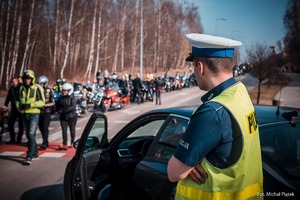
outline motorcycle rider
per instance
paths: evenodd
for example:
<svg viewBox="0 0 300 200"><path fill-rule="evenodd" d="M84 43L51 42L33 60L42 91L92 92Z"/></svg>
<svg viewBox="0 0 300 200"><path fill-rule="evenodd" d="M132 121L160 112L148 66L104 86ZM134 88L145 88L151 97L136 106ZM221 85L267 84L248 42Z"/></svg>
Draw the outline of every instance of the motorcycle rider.
<svg viewBox="0 0 300 200"><path fill-rule="evenodd" d="M30 165L33 159L38 159L38 152L37 145L35 137L39 119L40 110L45 104L44 90L39 84L35 83L35 73L31 70L24 70L22 77L23 81L23 85L20 86L19 95L16 102L16 106L20 111L22 113L22 117L23 123L28 141L28 148L27 155L23 162L26 165Z"/></svg>
<svg viewBox="0 0 300 200"><path fill-rule="evenodd" d="M147 100L153 100L154 92L155 85L154 82L154 77L152 73L147 73L147 80L146 85L148 90L147 91L148 94L146 94L146 97L150 98Z"/></svg>
<svg viewBox="0 0 300 200"><path fill-rule="evenodd" d="M53 87L53 91L60 94L62 90L62 81L59 77L56 81L56 83Z"/></svg>
<svg viewBox="0 0 300 200"><path fill-rule="evenodd" d="M72 84L68 83L64 83L62 87L62 95L59 99L57 105L57 109L60 116L60 122L62 130L63 144L59 145L59 149L62 150L66 150L68 149L67 142L68 141L67 132L68 126L70 130L71 139L71 143L70 147L73 147L73 145L75 138L75 128L77 121L77 115L75 111L76 109L76 105L77 101L74 96L73 93L74 89Z"/></svg>
<svg viewBox="0 0 300 200"><path fill-rule="evenodd" d="M128 96L129 87L128 78L128 74L125 74L124 76L123 74L120 80L119 78L118 85L122 92L122 96Z"/></svg>
<svg viewBox="0 0 300 200"><path fill-rule="evenodd" d="M165 84L163 80L163 79L160 78L162 77L158 77L154 82L155 86L156 98L156 106L157 104L161 105L161 94L163 90L164 84Z"/></svg>
<svg viewBox="0 0 300 200"><path fill-rule="evenodd" d="M137 95L138 99L137 102L139 103L137 104L143 103L142 92L142 82L140 78L140 73L136 73L136 78L132 80L133 92L133 94L132 101L135 102L135 98Z"/></svg>
<svg viewBox="0 0 300 200"><path fill-rule="evenodd" d="M49 82L48 78L44 75L39 77L37 82L44 88L45 104L45 105L41 110L39 118L39 122L38 125L42 135L43 141L41 146L39 147L43 150L47 148L48 148L49 144L48 140L50 121L51 123L51 116L55 103L54 98L54 94L52 89L48 87L48 82Z"/></svg>

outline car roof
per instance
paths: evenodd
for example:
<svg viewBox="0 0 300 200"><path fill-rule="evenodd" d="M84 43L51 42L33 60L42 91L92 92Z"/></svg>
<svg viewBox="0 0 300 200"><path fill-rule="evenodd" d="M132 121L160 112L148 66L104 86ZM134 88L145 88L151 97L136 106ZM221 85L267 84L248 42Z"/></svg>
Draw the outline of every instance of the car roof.
<svg viewBox="0 0 300 200"><path fill-rule="evenodd" d="M281 115L284 113L290 113L294 111L295 111L299 114L300 109L299 108L285 107L281 107L269 105L254 105L258 122L259 125L262 125L277 122L283 121L287 121L288 120ZM190 106L172 107L166 108L162 108L149 111L148 113L166 113L183 116L190 117L194 111L198 106L197 105L194 105Z"/></svg>
<svg viewBox="0 0 300 200"><path fill-rule="evenodd" d="M146 113L146 114L151 113L167 113L171 114L184 116L189 117L191 116L194 111L197 107L198 106L180 106L182 107L177 107L161 108L152 110Z"/></svg>
<svg viewBox="0 0 300 200"><path fill-rule="evenodd" d="M290 112L290 114L295 113L293 114L297 113L298 118L300 109L299 108L285 107L281 107L269 105L254 105L256 113L257 119L259 125L263 125L276 122L285 122L291 120L286 117L282 117Z"/></svg>

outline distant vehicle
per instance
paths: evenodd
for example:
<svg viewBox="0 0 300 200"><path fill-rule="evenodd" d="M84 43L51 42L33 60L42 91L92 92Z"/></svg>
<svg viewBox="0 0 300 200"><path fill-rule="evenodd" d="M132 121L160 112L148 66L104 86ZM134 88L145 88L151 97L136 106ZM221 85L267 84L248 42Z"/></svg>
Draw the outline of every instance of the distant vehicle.
<svg viewBox="0 0 300 200"><path fill-rule="evenodd" d="M104 90L105 96L104 100L105 108L107 105L108 109L109 110L114 110L123 108L130 103L130 97L127 95L123 94L122 90L116 82L111 82L106 85Z"/></svg>
<svg viewBox="0 0 300 200"><path fill-rule="evenodd" d="M235 77L240 75L244 75L246 73L250 72L252 68L252 67L253 66L248 63L241 63L243 64L235 65L233 68L233 76Z"/></svg>
<svg viewBox="0 0 300 200"><path fill-rule="evenodd" d="M90 118L79 140L75 142L76 154L67 165L64 178L64 192L66 200L75 199L161 199L173 199L175 192L176 184L169 181L167 175L167 164L188 124L195 107L182 107L180 108L169 108L153 110L141 115L129 123L111 139L108 138L107 125L107 118L102 112L95 112ZM289 199L299 198L300 182L300 119L299 108L278 108L274 106L255 105L259 127L263 165L264 179L264 194L290 194ZM272 195L264 196L264 199L273 199Z"/></svg>

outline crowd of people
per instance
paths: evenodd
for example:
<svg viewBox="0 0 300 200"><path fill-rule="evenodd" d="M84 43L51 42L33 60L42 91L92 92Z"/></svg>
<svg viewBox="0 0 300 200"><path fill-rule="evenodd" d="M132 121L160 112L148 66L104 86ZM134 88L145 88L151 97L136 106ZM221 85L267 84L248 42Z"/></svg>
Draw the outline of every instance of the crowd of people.
<svg viewBox="0 0 300 200"><path fill-rule="evenodd" d="M160 76L155 76L151 73L147 73L144 81L140 77L140 73L130 74L124 74L120 76L114 71L110 76L108 70L104 70L104 74L100 68L96 74L96 78L92 84L88 83L83 85L83 87L89 87L93 90L99 86L108 87L112 84L118 84L118 86L121 90L123 95L130 95L130 99L131 103L135 103L140 104L146 99L151 100L155 100L155 105L161 105L161 95L164 91L167 92L185 87L189 87L191 85L195 85L193 74L191 69L189 73L185 72L181 75L177 71L174 76L169 75L167 70L164 75Z"/></svg>
<svg viewBox="0 0 300 200"><path fill-rule="evenodd" d="M8 129L10 138L7 144L21 144L24 133L26 134L28 148L26 157L23 164L31 164L32 160L38 159L38 150L46 150L49 146L49 128L51 121L51 115L56 111L59 115L60 123L62 131L62 142L57 149L66 150L73 147L75 138L75 129L78 117L75 111L76 105L76 100L74 96L74 87L72 83L67 82L65 78L58 78L52 88L49 85L49 81L48 77L44 75L37 77L32 70L27 69L23 71L21 75L16 78L13 78L4 103L3 110L9 110L8 123ZM135 73L133 77L131 74L124 74L120 77L115 71L110 75L106 69L103 73L100 68L95 75L95 79L92 84L89 82L81 84L83 89L90 88L94 90L100 87L109 87L110 84L117 84L121 90L123 95L130 95L130 102L139 104L144 102L144 91L147 86L147 91L152 97L156 105L162 105L161 95L166 89L166 82L169 82L171 77L167 72L162 76L154 77L152 73L147 73L145 82L142 80L139 73ZM38 128L42 136L42 144L38 146L36 140L36 132ZM68 147L68 128L70 132L71 139ZM174 80L179 77L179 73L175 73ZM18 131L15 130L16 122L18 125ZM186 72L182 77L186 76Z"/></svg>
<svg viewBox="0 0 300 200"><path fill-rule="evenodd" d="M48 139L49 135L49 128L54 106L59 114L63 140L61 145L59 145L59 149L64 150L68 150L67 141L67 129L70 128L71 136L71 145L68 147L73 147L75 136L75 128L77 120L77 116L75 112L75 101L72 95L73 91L73 86L69 83L65 83L60 86L59 87L61 94L58 102L55 102L53 89L48 86L49 80L47 76L43 75L37 78L32 70L27 69L23 71L19 77L12 80L12 84L8 91L3 108L8 110L10 104L10 110L8 118L8 127L10 139L7 143L10 144L18 144L22 143L22 138L24 131L27 139L27 155L23 162L26 165L30 165L32 161L38 159L38 150L44 150L49 147L49 143ZM38 128L41 133L43 141L39 148L36 141L36 132ZM18 134L16 134L15 128L15 124L18 120Z"/></svg>

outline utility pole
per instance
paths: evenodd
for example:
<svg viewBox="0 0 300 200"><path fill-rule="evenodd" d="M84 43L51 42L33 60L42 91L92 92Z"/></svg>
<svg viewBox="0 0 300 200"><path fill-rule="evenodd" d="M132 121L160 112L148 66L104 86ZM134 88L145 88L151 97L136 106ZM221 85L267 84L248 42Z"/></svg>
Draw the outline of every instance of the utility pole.
<svg viewBox="0 0 300 200"><path fill-rule="evenodd" d="M143 78L143 0L141 0L141 10L140 25L140 77L142 81Z"/></svg>

